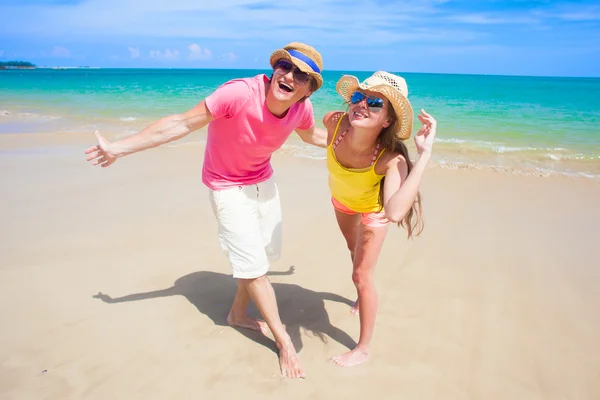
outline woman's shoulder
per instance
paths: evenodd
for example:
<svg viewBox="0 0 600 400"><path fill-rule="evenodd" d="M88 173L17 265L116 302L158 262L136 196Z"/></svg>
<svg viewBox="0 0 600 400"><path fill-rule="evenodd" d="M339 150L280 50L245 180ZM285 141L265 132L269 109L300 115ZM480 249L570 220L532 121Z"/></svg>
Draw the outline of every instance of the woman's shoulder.
<svg viewBox="0 0 600 400"><path fill-rule="evenodd" d="M335 129L338 125L339 121L347 114L343 111L331 111L326 114L323 119L323 123L328 132L327 145L331 144L335 133Z"/></svg>
<svg viewBox="0 0 600 400"><path fill-rule="evenodd" d="M404 155L399 152L384 151L380 158L377 162L375 168L375 172L380 175L385 175L389 168L399 167L397 165L407 165Z"/></svg>
<svg viewBox="0 0 600 400"><path fill-rule="evenodd" d="M323 123L325 127L329 130L330 128L334 130L338 123L338 122L346 113L343 111L331 111L326 114L323 119Z"/></svg>

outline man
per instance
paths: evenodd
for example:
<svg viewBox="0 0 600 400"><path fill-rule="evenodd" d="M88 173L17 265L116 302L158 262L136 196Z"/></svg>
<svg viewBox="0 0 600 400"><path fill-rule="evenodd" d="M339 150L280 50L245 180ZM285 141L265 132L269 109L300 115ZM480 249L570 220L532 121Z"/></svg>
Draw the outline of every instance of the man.
<svg viewBox="0 0 600 400"><path fill-rule="evenodd" d="M107 167L121 157L179 139L209 124L202 175L203 182L209 189L209 195L219 228L219 240L231 263L234 278L237 278L237 292L227 319L230 325L266 332L270 328L279 351L279 361L282 375L293 378L301 378L305 376L290 338L281 322L273 289L266 275L270 260L278 259L281 249L281 210L278 190L274 180L270 159L272 154L279 149L292 132L296 131L304 142L326 148L326 131L315 128L312 105L308 97L322 86L322 57L314 48L305 44L294 42L274 52L269 59L274 72L270 78L263 74L251 78L231 80L220 87L195 107L185 113L168 116L154 122L137 134L111 144L96 131L98 143L85 151L93 165ZM255 303L265 322L252 319L246 314L250 299Z"/></svg>

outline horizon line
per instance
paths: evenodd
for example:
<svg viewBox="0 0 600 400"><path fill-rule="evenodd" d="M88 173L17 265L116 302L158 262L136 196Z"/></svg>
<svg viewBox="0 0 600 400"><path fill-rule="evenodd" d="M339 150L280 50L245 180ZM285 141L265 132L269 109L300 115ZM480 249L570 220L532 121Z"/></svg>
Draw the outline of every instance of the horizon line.
<svg viewBox="0 0 600 400"><path fill-rule="evenodd" d="M28 69L53 69L57 70L80 69L91 69L95 70L100 69L129 69L166 70L229 70L236 71L240 70L251 71L267 71L272 68L216 68L194 67L128 67L124 66L120 67L79 66L75 66L43 65L41 66L34 64L36 67ZM579 79L577 78L588 79L590 78L595 79L600 78L600 75L596 76L551 75L528 75L516 73L512 74L486 73L437 72L398 71L389 70L388 72L411 74L447 75L482 76L496 76L519 77L544 78L570 78ZM334 69L330 69L322 71L326 73L331 72L374 72L377 70L356 70L348 69L344 70ZM8 69L0 69L0 71L15 70L27 70L27 68L12 68Z"/></svg>

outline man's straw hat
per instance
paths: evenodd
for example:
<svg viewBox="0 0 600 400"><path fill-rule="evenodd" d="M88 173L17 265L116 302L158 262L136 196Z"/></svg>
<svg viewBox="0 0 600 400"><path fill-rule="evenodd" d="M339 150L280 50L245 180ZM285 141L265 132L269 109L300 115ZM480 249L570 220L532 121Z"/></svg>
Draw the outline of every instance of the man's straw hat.
<svg viewBox="0 0 600 400"><path fill-rule="evenodd" d="M321 75L323 68L323 64L321 54L312 47L302 43L296 42L292 42L280 49L273 52L270 58L270 63L272 68L276 62L282 59L288 60L297 66L302 71L308 74L314 78L317 84L317 89L321 87L323 83L323 79Z"/></svg>
<svg viewBox="0 0 600 400"><path fill-rule="evenodd" d="M408 90L406 82L402 77L382 71L378 71L361 83L356 77L349 75L344 75L337 83L336 90L347 103L349 104L352 93L358 90L366 90L380 93L388 99L394 110L397 117L396 123L390 129L395 132L398 139L403 140L408 139L412 133L413 112L412 107L408 99Z"/></svg>

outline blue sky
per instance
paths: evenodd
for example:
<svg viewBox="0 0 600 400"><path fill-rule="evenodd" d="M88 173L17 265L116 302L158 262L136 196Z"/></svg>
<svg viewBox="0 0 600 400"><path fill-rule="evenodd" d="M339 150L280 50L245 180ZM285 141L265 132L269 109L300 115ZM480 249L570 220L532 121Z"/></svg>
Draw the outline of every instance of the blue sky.
<svg viewBox="0 0 600 400"><path fill-rule="evenodd" d="M569 76L600 76L600 1L536 1L368 0L359 1L325 0L302 1L224 0L0 0L0 60L28 60L40 65L120 67L219 68L268 68L269 53L291 41L301 41L314 45L323 55L326 70L387 70L399 72L423 72Z"/></svg>

